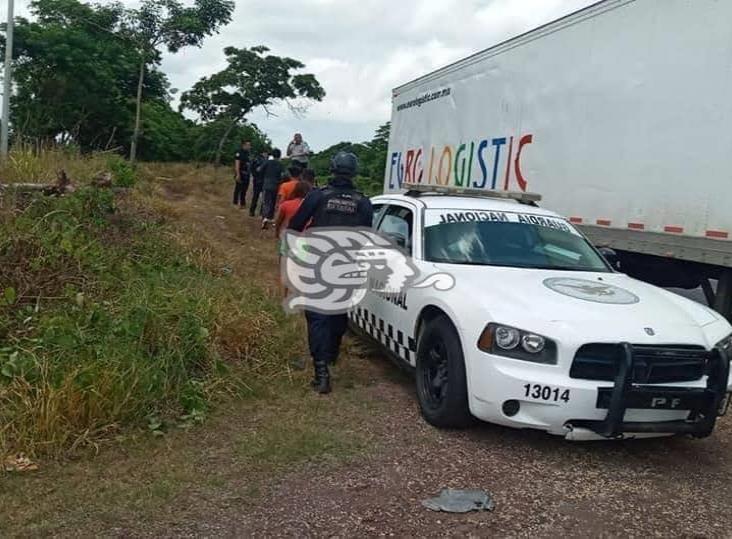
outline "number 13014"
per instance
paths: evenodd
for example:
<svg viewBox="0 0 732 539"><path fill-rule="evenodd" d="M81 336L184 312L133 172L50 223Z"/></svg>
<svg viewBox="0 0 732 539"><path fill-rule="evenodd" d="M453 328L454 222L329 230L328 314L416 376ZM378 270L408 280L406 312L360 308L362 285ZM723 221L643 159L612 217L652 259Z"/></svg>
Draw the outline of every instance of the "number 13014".
<svg viewBox="0 0 732 539"><path fill-rule="evenodd" d="M569 402L570 398L570 390L566 389L554 388L547 386L536 384L524 384L525 395L524 396L528 398L550 402Z"/></svg>

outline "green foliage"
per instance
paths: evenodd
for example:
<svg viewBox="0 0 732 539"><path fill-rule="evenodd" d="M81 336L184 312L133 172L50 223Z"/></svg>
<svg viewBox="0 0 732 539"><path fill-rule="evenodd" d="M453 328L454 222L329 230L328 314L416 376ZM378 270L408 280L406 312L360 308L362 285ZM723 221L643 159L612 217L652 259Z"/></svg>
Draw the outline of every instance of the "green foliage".
<svg viewBox="0 0 732 539"><path fill-rule="evenodd" d="M221 119L202 124L196 124L191 130L190 135L192 142L186 150L193 153L193 159L200 162L215 162L220 142L231 125L226 119ZM255 124L241 123L231 130L221 148L222 162L228 164L233 163L235 154L243 140L249 140L252 144L252 152L257 153L268 150L273 147L271 141Z"/></svg>
<svg viewBox="0 0 732 539"><path fill-rule="evenodd" d="M298 72L305 66L295 59L269 55L266 47L224 49L228 65L223 71L202 79L183 96L182 107L198 113L203 123L193 122L171 108L168 79L159 69L162 51L176 52L187 46L197 46L231 20L235 2L228 0L195 0L192 4L174 0L144 0L133 10L118 2L88 4L78 0L32 0L30 7L33 19L18 18L16 28L15 63L16 93L12 99L14 146L27 142L41 148L56 144L75 148L83 153L112 149L127 154L133 139L137 141L136 158L147 161L230 161L241 139L250 139L256 152L272 145L255 125L245 123L245 116L256 107L266 107L283 100L295 107L304 99L321 101L326 93L313 75ZM142 73L142 98L138 103L137 88ZM136 127L136 107L140 107L141 125Z"/></svg>
<svg viewBox="0 0 732 539"><path fill-rule="evenodd" d="M174 53L187 46L200 46L205 38L218 32L220 27L230 22L235 5L232 0L195 0L192 6L187 6L178 0L142 0L138 8L124 11L123 33L135 46L140 65L138 85L143 85L148 65L158 66L161 61L160 47L165 47L169 52ZM136 121L133 131L130 156L132 161L136 159L140 133L139 119L142 113L142 94L136 96Z"/></svg>
<svg viewBox="0 0 732 539"><path fill-rule="evenodd" d="M230 46L224 50L228 65L224 70L199 80L192 89L182 94L181 109L195 111L204 122L220 122L229 127L221 134L215 160L218 164L223 153L223 149L230 139L231 132L239 126L247 114L259 106L266 110L271 105L283 101L294 107L291 100L302 99L321 101L325 96L325 92L313 74L295 74L294 72L304 68L304 64L295 59L266 54L270 50L263 46L239 49Z"/></svg>
<svg viewBox="0 0 732 539"><path fill-rule="evenodd" d="M113 155L108 158L107 165L113 176L113 182L118 187L131 187L135 185L136 181L136 177L135 172L132 166L120 156L116 155Z"/></svg>
<svg viewBox="0 0 732 539"><path fill-rule="evenodd" d="M85 151L95 148L113 147L120 144L119 130L133 123L133 110L129 103L134 97L139 56L119 30L125 13L118 2L101 5L85 4L77 0L35 0L29 4L34 20L18 18L15 31L15 81L17 90L12 102L15 136L44 141L57 140L72 141ZM143 90L146 97L159 99L165 96L168 81L161 72L154 70L149 73Z"/></svg>
<svg viewBox="0 0 732 539"><path fill-rule="evenodd" d="M267 107L278 102L299 98L322 101L326 93L312 74L293 74L306 66L299 61L291 58L265 54L270 50L263 46L248 48L227 47L224 51L228 65L224 70L199 80L190 91L184 93L181 100L181 107L195 112L205 121L226 118L232 121L241 121L249 112L258 107Z"/></svg>
<svg viewBox="0 0 732 539"><path fill-rule="evenodd" d="M276 322L276 304L254 288L243 288L225 277L214 276L193 262L190 255L175 246L164 226L133 205L120 211L110 191L84 187L72 195L60 198L42 197L33 200L25 210L14 215L0 214L0 353L0 451L21 450L33 454L52 453L93 441L124 425L135 424L161 430L153 418L179 418L172 423L187 426L202 421L211 400L210 388L225 382L216 335L231 324L239 328L253 322L263 329ZM265 362L278 351L276 331L270 330L271 339L258 333L255 341L241 345Z"/></svg>
<svg viewBox="0 0 732 539"><path fill-rule="evenodd" d="M138 8L125 11L125 30L137 45L140 53L147 57L147 61L160 62L160 52L158 47L163 46L172 54L187 46L200 46L205 38L217 32L220 27L230 22L235 5L232 0L195 0L192 6L177 0L142 0Z"/></svg>
<svg viewBox="0 0 732 539"><path fill-rule="evenodd" d="M205 38L230 21L235 4L229 0L198 0L190 7L176 0L144 0L137 9L127 9L119 2L88 4L78 0L33 0L29 6L34 19L18 18L15 31L15 79L17 90L13 100L13 133L16 141L23 139L46 144L51 141L77 145L84 152L117 147L127 151L135 129L135 114L141 59L145 66L140 107L143 121L138 142L142 159L166 161L193 159L185 148L191 140L192 123L170 108L167 77L158 69L161 59L161 46L173 53L186 46L199 46Z"/></svg>
<svg viewBox="0 0 732 539"><path fill-rule="evenodd" d="M170 107L165 100L150 100L142 104L142 128L137 156L141 160L146 161L179 162L190 161L195 158L190 149L191 138L194 134L195 124Z"/></svg>
<svg viewBox="0 0 732 539"><path fill-rule="evenodd" d="M359 175L356 179L356 183L360 190L371 197L382 193L384 181L388 147L390 124L388 123L378 128L372 141L365 143L359 143L343 142L335 145L313 156L309 165L316 171L317 178L326 178L330 176L330 160L337 152L344 151L355 153L359 160Z"/></svg>

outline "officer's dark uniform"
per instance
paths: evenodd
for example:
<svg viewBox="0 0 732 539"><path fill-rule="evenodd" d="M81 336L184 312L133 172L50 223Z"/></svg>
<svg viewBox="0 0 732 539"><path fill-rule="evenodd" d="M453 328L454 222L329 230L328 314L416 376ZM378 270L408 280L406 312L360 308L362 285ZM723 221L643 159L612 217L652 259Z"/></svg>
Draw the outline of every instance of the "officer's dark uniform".
<svg viewBox="0 0 732 539"><path fill-rule="evenodd" d="M253 188L252 199L250 209L250 216L254 217L264 185L264 172L263 168L267 161L266 157L259 155L252 161L251 168L253 183Z"/></svg>
<svg viewBox="0 0 732 539"><path fill-rule="evenodd" d="M240 162L239 177L236 179L233 200L234 205L238 205L243 208L246 206L246 195L249 187L250 179L250 158L249 151L242 148L240 148L235 155L235 159Z"/></svg>
<svg viewBox="0 0 732 539"><path fill-rule="evenodd" d="M357 173L358 161L353 153L340 152L332 159L331 166L334 176L326 188L312 190L304 200L298 211L290 221L289 228L298 231L303 231L309 222L309 227L372 227L373 211L370 200L355 189L352 179ZM337 360L342 338L347 328L347 314L324 314L306 310L310 353L313 357L315 374L313 386L320 393L330 393L330 376L328 366Z"/></svg>

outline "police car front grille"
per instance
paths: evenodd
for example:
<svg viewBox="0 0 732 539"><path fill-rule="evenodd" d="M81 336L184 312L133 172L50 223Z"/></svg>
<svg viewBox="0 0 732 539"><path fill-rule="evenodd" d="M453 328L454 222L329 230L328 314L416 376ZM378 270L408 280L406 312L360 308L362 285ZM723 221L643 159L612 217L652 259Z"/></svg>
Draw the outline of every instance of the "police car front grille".
<svg viewBox="0 0 732 539"><path fill-rule="evenodd" d="M633 345L633 369L632 382L642 384L659 384L700 380L705 374L710 355L703 347L682 345L662 346ZM570 372L570 378L602 381L614 381L623 351L620 345L595 343L584 345L577 351Z"/></svg>

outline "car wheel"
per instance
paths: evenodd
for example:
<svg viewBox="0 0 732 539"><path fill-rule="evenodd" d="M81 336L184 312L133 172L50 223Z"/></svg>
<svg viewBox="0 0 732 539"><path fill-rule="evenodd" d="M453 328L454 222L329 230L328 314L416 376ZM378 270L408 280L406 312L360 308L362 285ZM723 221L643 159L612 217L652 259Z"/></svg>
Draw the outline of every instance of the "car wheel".
<svg viewBox="0 0 732 539"><path fill-rule="evenodd" d="M417 347L416 376L417 393L422 415L428 423L441 428L465 428L473 422L469 409L464 357L459 337L451 321L442 314L428 322L421 333Z"/></svg>

